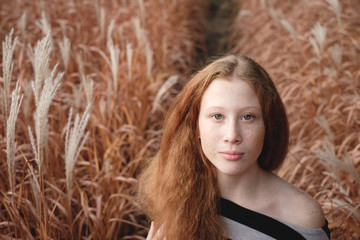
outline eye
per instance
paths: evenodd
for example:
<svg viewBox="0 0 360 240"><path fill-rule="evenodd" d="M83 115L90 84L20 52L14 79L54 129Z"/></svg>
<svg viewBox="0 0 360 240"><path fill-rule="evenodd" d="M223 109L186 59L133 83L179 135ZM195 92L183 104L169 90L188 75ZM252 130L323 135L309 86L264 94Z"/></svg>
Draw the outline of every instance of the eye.
<svg viewBox="0 0 360 240"><path fill-rule="evenodd" d="M217 120L219 120L223 119L223 115L221 114L214 114L215 115L211 116Z"/></svg>
<svg viewBox="0 0 360 240"><path fill-rule="evenodd" d="M253 119L256 118L252 115L250 114L246 114L244 115L243 115L241 119L244 120L248 121Z"/></svg>

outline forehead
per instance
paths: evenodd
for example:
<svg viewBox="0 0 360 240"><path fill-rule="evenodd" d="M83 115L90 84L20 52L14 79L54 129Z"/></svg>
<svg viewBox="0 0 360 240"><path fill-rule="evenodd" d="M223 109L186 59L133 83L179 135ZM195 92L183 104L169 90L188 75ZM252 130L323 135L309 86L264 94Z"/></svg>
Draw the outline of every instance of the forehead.
<svg viewBox="0 0 360 240"><path fill-rule="evenodd" d="M229 105L234 106L234 105L245 106L249 105L250 106L261 107L256 93L253 87L247 82L243 80L237 78L227 79L220 78L214 80L208 87L205 91L202 97L201 104L202 107L214 105L225 105L225 106Z"/></svg>

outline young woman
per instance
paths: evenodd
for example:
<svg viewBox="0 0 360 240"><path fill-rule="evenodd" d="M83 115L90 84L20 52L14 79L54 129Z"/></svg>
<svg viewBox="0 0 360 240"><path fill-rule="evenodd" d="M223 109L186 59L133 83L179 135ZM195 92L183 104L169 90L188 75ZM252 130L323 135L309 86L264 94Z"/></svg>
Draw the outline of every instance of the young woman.
<svg viewBox="0 0 360 240"><path fill-rule="evenodd" d="M165 122L164 130L160 148L156 156L145 169L140 178L139 185L139 195L143 202L148 214L153 220L147 239L194 239L198 240L221 239L329 239L329 232L323 212L318 202L302 191L280 178L272 172L280 166L286 156L289 137L289 129L285 109L274 84L264 69L248 57L229 55L216 60L195 74L189 81L173 103Z"/></svg>

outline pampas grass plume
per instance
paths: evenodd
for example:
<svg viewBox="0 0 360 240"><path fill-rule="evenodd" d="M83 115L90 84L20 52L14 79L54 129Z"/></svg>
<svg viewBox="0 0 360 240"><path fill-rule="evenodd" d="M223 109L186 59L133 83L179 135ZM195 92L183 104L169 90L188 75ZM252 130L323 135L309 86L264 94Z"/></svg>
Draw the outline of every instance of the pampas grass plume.
<svg viewBox="0 0 360 240"><path fill-rule="evenodd" d="M49 31L46 36L41 40L38 42L35 48L34 55L34 64L35 80L33 84L35 99L36 105L38 105L44 81L48 76L49 74L49 68L50 54L52 49L51 40L51 35Z"/></svg>
<svg viewBox="0 0 360 240"><path fill-rule="evenodd" d="M27 17L27 12L25 12L27 11L23 12L20 18L17 22L17 25L21 32L22 37L25 38L26 34Z"/></svg>
<svg viewBox="0 0 360 240"><path fill-rule="evenodd" d="M151 72L153 65L153 50L151 49L150 42L147 41L145 45L145 49L146 61L147 69L146 74L147 72L147 77L150 77Z"/></svg>
<svg viewBox="0 0 360 240"><path fill-rule="evenodd" d="M106 11L104 7L100 7L100 11L99 20L100 30L101 38L104 38L105 32L105 21Z"/></svg>
<svg viewBox="0 0 360 240"><path fill-rule="evenodd" d="M126 55L128 71L128 77L129 81L131 81L132 75L132 67L133 55L133 51L132 44L128 42L126 44Z"/></svg>
<svg viewBox="0 0 360 240"><path fill-rule="evenodd" d="M51 25L48 20L46 16L46 14L43 10L41 16L41 19L35 22L35 24L41 29L44 34L48 34L46 33L51 32Z"/></svg>
<svg viewBox="0 0 360 240"><path fill-rule="evenodd" d="M60 51L63 61L64 66L66 71L68 71L69 62L70 58L70 52L71 44L69 38L66 36L64 36L63 39L63 41L60 41L59 44Z"/></svg>
<svg viewBox="0 0 360 240"><path fill-rule="evenodd" d="M340 28L342 25L341 16L341 12L342 8L340 3L339 0L326 0L327 3L331 5L332 9L335 14L337 19L338 25Z"/></svg>
<svg viewBox="0 0 360 240"><path fill-rule="evenodd" d="M120 56L120 48L116 45L114 45L113 41L110 37L107 42L107 47L110 54L110 66L112 74L113 84L113 86L112 86L115 92L117 91L117 85L118 68ZM109 84L110 86L112 85L110 84Z"/></svg>
<svg viewBox="0 0 360 240"><path fill-rule="evenodd" d="M158 109L161 104L161 102L164 97L167 92L168 94L169 89L176 84L179 80L179 76L177 75L171 75L161 87L157 93L154 101L152 107L152 112L154 112Z"/></svg>
<svg viewBox="0 0 360 240"><path fill-rule="evenodd" d="M115 21L113 18L110 22L109 26L108 27L107 38L108 40L112 38L113 31L115 26Z"/></svg>
<svg viewBox="0 0 360 240"><path fill-rule="evenodd" d="M80 53L76 55L76 59L78 66L80 78L82 82L82 85L85 91L87 102L87 104L92 104L93 102L93 96L94 82L92 78L86 76L85 73L84 66L84 62L81 54Z"/></svg>
<svg viewBox="0 0 360 240"><path fill-rule="evenodd" d="M37 163L41 169L43 162L44 155L43 157L44 148L47 142L48 130L48 120L47 122L48 113L52 100L54 97L61 84L61 80L64 73L59 73L55 78L55 73L57 68L57 64L51 73L50 77L47 78L44 82L39 101L38 101L34 118L35 118L35 126L36 142L36 146L34 139L30 126L29 131L30 138L35 156ZM34 94L36 89L33 88Z"/></svg>
<svg viewBox="0 0 360 240"><path fill-rule="evenodd" d="M301 50L301 44L298 36L296 32L289 22L284 19L283 18L280 22L285 29L290 33L293 39L294 39L299 50L300 52Z"/></svg>
<svg viewBox="0 0 360 240"><path fill-rule="evenodd" d="M35 176L33 168L30 164L29 166L31 175L30 182L30 183L35 200L36 206L39 212L40 212L40 201L41 203L40 196L40 187L38 182Z"/></svg>
<svg viewBox="0 0 360 240"><path fill-rule="evenodd" d="M20 88L18 82L17 82L16 86L12 93L12 98L9 116L7 120L6 139L6 148L7 160L9 176L10 187L12 192L14 193L15 189L14 182L15 184L15 152L17 144L15 140L15 127L17 118L23 97L23 95L20 95Z"/></svg>
<svg viewBox="0 0 360 240"><path fill-rule="evenodd" d="M3 92L2 101L1 105L4 124L6 124L6 119L8 114L9 105L8 100L9 102L10 87L11 77L13 69L13 64L12 60L13 58L13 54L16 44L17 40L17 36L13 41L12 36L14 31L12 28L9 35L5 37L5 39L3 43L2 44L3 54L2 58L3 78L4 85ZM6 130L6 125L4 126Z"/></svg>
<svg viewBox="0 0 360 240"><path fill-rule="evenodd" d="M146 16L145 8L144 3L144 1L142 0L138 0L138 2L140 9L140 15L142 20L144 21Z"/></svg>
<svg viewBox="0 0 360 240"><path fill-rule="evenodd" d="M70 111L66 130L65 143L65 165L66 185L69 194L72 187L72 182L73 170L75 166L76 161L81 150L89 134L89 132L84 133L87 123L90 117L91 104L88 104L86 109L81 119L78 114L75 117L73 127L71 127L72 113L73 111L71 107Z"/></svg>
<svg viewBox="0 0 360 240"><path fill-rule="evenodd" d="M321 57L321 53L322 54L325 47L326 35L326 28L325 28L319 23L317 23L311 30L312 35L313 33L314 38L312 37L309 38L311 44L314 49L316 55L319 61L320 61Z"/></svg>
<svg viewBox="0 0 360 240"><path fill-rule="evenodd" d="M333 61L334 61L338 71L339 70L340 70L342 62L342 48L339 44L335 43L331 50L331 54Z"/></svg>

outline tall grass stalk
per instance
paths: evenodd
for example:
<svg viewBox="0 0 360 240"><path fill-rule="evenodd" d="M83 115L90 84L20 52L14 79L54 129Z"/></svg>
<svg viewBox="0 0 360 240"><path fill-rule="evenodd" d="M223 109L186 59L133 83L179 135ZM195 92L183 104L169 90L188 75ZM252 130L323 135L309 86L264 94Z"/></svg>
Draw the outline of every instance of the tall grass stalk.
<svg viewBox="0 0 360 240"><path fill-rule="evenodd" d="M41 197L40 196L40 189L39 182L38 182L34 173L33 167L30 165L29 165L31 177L30 175L30 183L34 197L37 210L40 212L40 206L41 208L40 201Z"/></svg>
<svg viewBox="0 0 360 240"><path fill-rule="evenodd" d="M94 92L94 80L91 78L87 76L85 82L83 82L83 84L86 96L87 102L87 104L92 106L94 101L94 96L93 98Z"/></svg>
<svg viewBox="0 0 360 240"><path fill-rule="evenodd" d="M26 33L27 17L27 13L28 12L24 11L21 16L17 22L17 25L21 32L21 35L23 39L25 39Z"/></svg>
<svg viewBox="0 0 360 240"><path fill-rule="evenodd" d="M310 11L309 6L309 0L302 0L303 3L306 11L306 14L309 15L309 9Z"/></svg>
<svg viewBox="0 0 360 240"><path fill-rule="evenodd" d="M105 25L106 9L104 7L100 7L99 17L99 21L100 31L101 38L104 38L105 32Z"/></svg>
<svg viewBox="0 0 360 240"><path fill-rule="evenodd" d="M79 76L82 82L84 82L86 78L84 64L83 58L81 53L77 53L76 56L76 60L79 73L80 76Z"/></svg>
<svg viewBox="0 0 360 240"><path fill-rule="evenodd" d="M146 31L141 27L140 20L139 18L133 18L132 21L134 26L136 38L137 38L138 45L142 50L145 46L145 43L148 42L147 37Z"/></svg>
<svg viewBox="0 0 360 240"><path fill-rule="evenodd" d="M2 90L3 94L2 95L2 100L1 104L2 114L4 126L4 132L6 129L6 120L8 116L9 106L10 85L13 68L13 55L17 40L17 36L13 41L13 34L14 30L12 29L9 34L5 38L5 39L2 43L2 59L3 81L4 87Z"/></svg>
<svg viewBox="0 0 360 240"><path fill-rule="evenodd" d="M29 44L27 44L26 51L27 56L29 60L34 71L35 71L36 67L35 66L35 55L33 47Z"/></svg>
<svg viewBox="0 0 360 240"><path fill-rule="evenodd" d="M55 78L55 73L57 68L57 64L51 73L50 77L45 79L39 99L36 105L36 109L34 117L35 123L36 145L35 142L34 137L32 133L31 127L29 125L29 133L33 151L35 155L35 159L39 167L39 172L41 175L42 164L43 166L44 153L44 149L46 145L48 136L48 123L47 116L48 118L48 113L52 100L54 97L61 84L61 80L64 73L59 73ZM33 88L34 94L37 89Z"/></svg>
<svg viewBox="0 0 360 240"><path fill-rule="evenodd" d="M333 132L331 131L328 121L324 115L320 115L319 117L315 118L315 122L322 128L324 129L326 133L330 138L332 140L336 139L335 138L335 136Z"/></svg>
<svg viewBox="0 0 360 240"><path fill-rule="evenodd" d="M115 25L115 21L113 18L110 22L109 27L108 25L107 37L108 41L110 39L112 39L112 35L114 30Z"/></svg>
<svg viewBox="0 0 360 240"><path fill-rule="evenodd" d="M151 70L153 66L153 52L151 48L150 42L149 42L146 30L141 27L140 19L138 18L133 18L132 21L134 26L135 32L139 48L143 50L145 53L146 60L147 66L147 71L146 69L147 77L149 77L150 76Z"/></svg>
<svg viewBox="0 0 360 240"><path fill-rule="evenodd" d="M51 34L49 31L46 36L43 39L38 42L35 48L33 61L34 59L34 64L35 80L32 84L33 89L35 98L36 105L40 104L39 103L41 94L45 79L49 76L49 70L50 54L52 50L51 38Z"/></svg>
<svg viewBox="0 0 360 240"><path fill-rule="evenodd" d="M338 25L340 28L342 25L341 16L341 12L342 8L340 3L339 0L326 0L327 3L331 5L332 9L336 16Z"/></svg>
<svg viewBox="0 0 360 240"><path fill-rule="evenodd" d="M312 37L309 38L311 44L314 49L315 52L318 60L320 63L321 59L321 55L323 52L325 47L326 35L327 32L325 27L324 27L319 23L317 23L311 30L312 35L313 33L314 38Z"/></svg>
<svg viewBox="0 0 360 240"><path fill-rule="evenodd" d="M120 56L120 49L116 44L115 46L111 38L107 40L107 47L110 54L110 68L111 68L113 84L112 83L112 87L110 83L108 87L112 88L114 91L115 92L117 91L118 83L118 68Z"/></svg>
<svg viewBox="0 0 360 240"><path fill-rule="evenodd" d="M262 9L266 9L266 0L260 0L260 5Z"/></svg>
<svg viewBox="0 0 360 240"><path fill-rule="evenodd" d="M301 53L301 45L300 40L294 28L293 28L289 22L284 19L283 18L280 22L285 29L290 33L293 39L294 39L299 50Z"/></svg>
<svg viewBox="0 0 360 240"><path fill-rule="evenodd" d="M329 164L334 167L333 170L337 172L339 168L340 169L346 172L352 176L357 182L359 185L360 183L360 177L354 165L352 158L348 156L350 155L346 155L344 163L343 161L342 161L337 157L334 144L329 141L329 140L325 139L322 144L322 149L320 148L313 150L313 151L318 157L321 160L327 165Z"/></svg>
<svg viewBox="0 0 360 240"><path fill-rule="evenodd" d="M339 44L335 43L332 48L331 51L331 55L334 62L338 71L340 70L342 62L342 57L343 53L342 52L342 48Z"/></svg>
<svg viewBox="0 0 360 240"><path fill-rule="evenodd" d="M48 20L45 12L43 10L41 14L41 19L36 21L35 23L42 31L45 35L50 32L51 32L51 25Z"/></svg>
<svg viewBox="0 0 360 240"><path fill-rule="evenodd" d="M126 44L126 55L128 71L128 78L131 82L132 76L132 67L133 55L133 51L132 44L128 42Z"/></svg>
<svg viewBox="0 0 360 240"><path fill-rule="evenodd" d="M140 9L140 16L142 20L143 21L144 21L146 17L146 13L145 9L144 2L143 0L138 0L138 2Z"/></svg>
<svg viewBox="0 0 360 240"><path fill-rule="evenodd" d="M78 114L76 114L73 126L71 128L72 114L73 111L71 107L70 111L66 130L65 143L65 166L66 184L69 197L70 199L70 194L72 186L73 180L72 181L73 174L73 170L75 166L76 161L83 146L90 132L86 132L84 136L84 134L90 115L91 104L88 104L84 113L81 119Z"/></svg>
<svg viewBox="0 0 360 240"><path fill-rule="evenodd" d="M100 0L95 0L95 2L94 6L97 19L97 22L100 28L100 34L101 38L103 38L105 33L105 15L106 11L104 7L100 6L99 1Z"/></svg>
<svg viewBox="0 0 360 240"><path fill-rule="evenodd" d="M62 57L64 66L66 71L68 71L69 62L70 58L70 52L71 44L69 38L66 36L64 36L62 41L60 42L59 43L60 52Z"/></svg>
<svg viewBox="0 0 360 240"><path fill-rule="evenodd" d="M270 7L269 10L269 14L271 18L272 18L274 22L276 27L279 28L280 26L280 20L274 8L272 7ZM246 10L241 10L244 11Z"/></svg>
<svg viewBox="0 0 360 240"><path fill-rule="evenodd" d="M83 88L85 91L87 102L87 104L93 104L93 95L94 83L93 79L87 76L86 76L84 68L84 62L81 54L80 53L76 55L76 59L78 66L80 77L82 84Z"/></svg>
<svg viewBox="0 0 360 240"><path fill-rule="evenodd" d="M238 12L237 17L240 18L248 16L252 16L253 14L250 10L242 9Z"/></svg>
<svg viewBox="0 0 360 240"><path fill-rule="evenodd" d="M150 45L150 43L148 40L145 45L145 52L147 68L146 75L149 79L151 72L151 71L153 67L153 51Z"/></svg>
<svg viewBox="0 0 360 240"><path fill-rule="evenodd" d="M161 104L162 99L165 97L166 93L168 93L170 88L176 84L179 80L179 76L177 75L171 75L161 87L158 91L156 95L155 99L152 106L152 110L150 111L154 112L158 109Z"/></svg>
<svg viewBox="0 0 360 240"><path fill-rule="evenodd" d="M19 81L18 81L15 88L12 93L11 104L9 116L7 120L6 139L6 149L8 169L10 186L12 193L16 192L15 191L15 152L17 145L16 141L15 140L15 127L17 118L23 97L23 95L20 95L20 90Z"/></svg>

